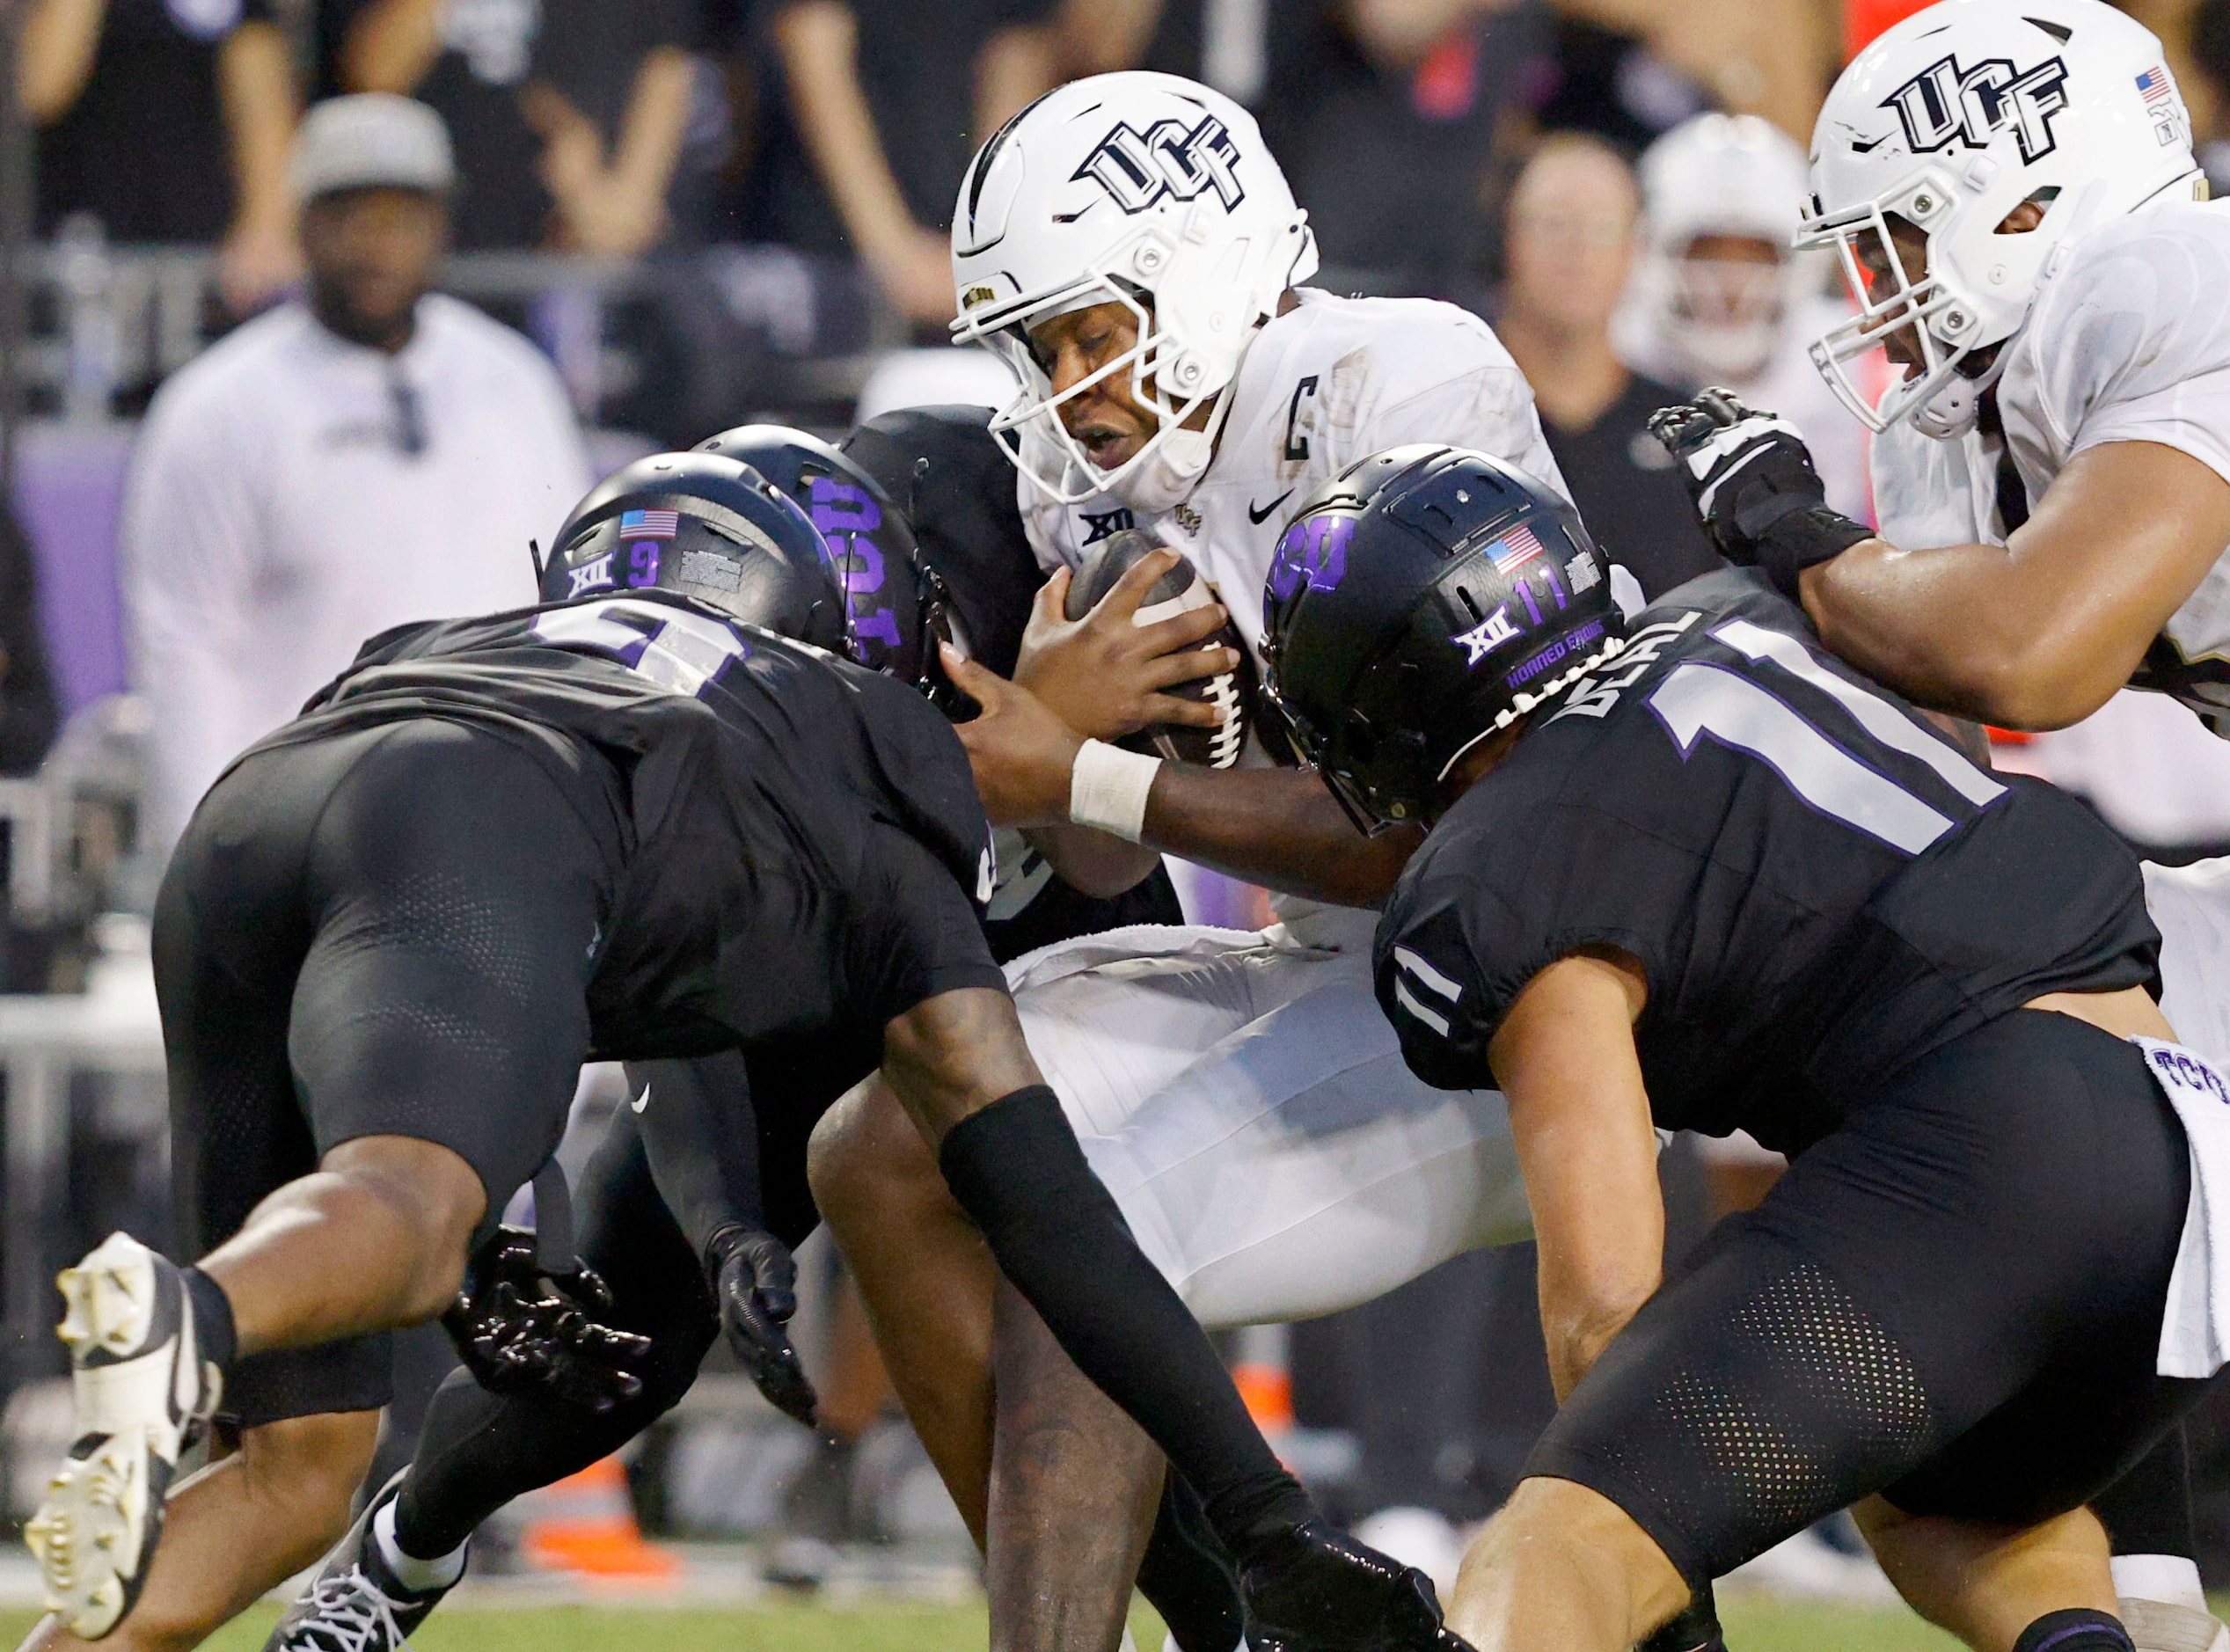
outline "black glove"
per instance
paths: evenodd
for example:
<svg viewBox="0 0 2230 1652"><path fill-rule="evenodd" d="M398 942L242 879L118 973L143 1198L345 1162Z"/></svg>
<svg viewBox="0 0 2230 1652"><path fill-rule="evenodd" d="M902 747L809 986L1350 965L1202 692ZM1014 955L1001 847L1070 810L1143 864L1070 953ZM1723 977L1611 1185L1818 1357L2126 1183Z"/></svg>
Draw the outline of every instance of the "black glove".
<svg viewBox="0 0 2230 1652"><path fill-rule="evenodd" d="M1444 1626L1434 1587L1422 1573L1358 1544L1319 1519L1312 1519L1251 1546L1239 1568L1247 1644L1253 1652L1474 1652L1467 1641Z"/></svg>
<svg viewBox="0 0 2230 1652"><path fill-rule="evenodd" d="M796 1267L789 1249L771 1234L738 1226L720 1229L706 1243L705 1263L726 1339L765 1398L776 1407L809 1429L818 1429L817 1397L786 1328L796 1310Z"/></svg>
<svg viewBox="0 0 2230 1652"><path fill-rule="evenodd" d="M1708 1583L1696 1592L1690 1604L1640 1643L1636 1652L1727 1652L1722 1629L1715 1614L1715 1598Z"/></svg>
<svg viewBox="0 0 2230 1652"><path fill-rule="evenodd" d="M501 1395L544 1389L599 1414L641 1393L641 1380L631 1371L650 1350L650 1338L614 1330L589 1317L610 1311L612 1297L599 1276L582 1264L554 1274L538 1262L534 1233L516 1227L499 1226L468 1261L464 1289L442 1319L463 1362L482 1388Z"/></svg>
<svg viewBox="0 0 2230 1652"><path fill-rule="evenodd" d="M1873 534L1872 530L1827 507L1823 486L1801 434L1777 416L1751 410L1725 390L1706 389L1692 403L1660 409L1648 420L1650 431L1679 464L1704 529L1722 554L1737 565L1759 568L1783 595L1796 602L1801 574Z"/></svg>

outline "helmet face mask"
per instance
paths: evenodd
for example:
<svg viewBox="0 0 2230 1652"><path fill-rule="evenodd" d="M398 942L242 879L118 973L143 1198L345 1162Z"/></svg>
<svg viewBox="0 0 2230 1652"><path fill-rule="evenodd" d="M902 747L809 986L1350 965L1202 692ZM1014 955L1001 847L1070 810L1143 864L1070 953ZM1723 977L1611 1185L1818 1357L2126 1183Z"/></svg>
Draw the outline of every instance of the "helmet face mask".
<svg viewBox="0 0 2230 1652"><path fill-rule="evenodd" d="M2003 359L1975 362L1979 353L2014 337L2065 243L2094 225L2162 199L2205 197L2190 148L2190 122L2155 36L2101 0L1943 0L1883 33L1844 70L1822 109L1812 145L1812 198L1796 245L1836 251L1860 313L1820 335L1812 358L1840 400L1875 432L1910 416L1927 435L1952 437L1972 428L1978 399ZM1888 335L1908 339L1906 376L1871 406L1849 368ZM1892 219L1903 219L1926 236L1926 267L1917 277L1897 258ZM2042 208L2031 228L2007 228L2024 204Z"/></svg>
<svg viewBox="0 0 2230 1652"><path fill-rule="evenodd" d="M1179 503L1207 465L1243 355L1286 290L1315 271L1314 240L1251 115L1217 91L1175 76L1130 70L1075 81L1040 99L991 137L969 164L954 215L953 251L958 313L954 340L991 348L1015 371L1021 388L992 422L1002 448L1041 495L1065 506L1103 493L1150 511ZM1103 303L1123 306L1137 331L1133 347L1057 394L1030 347L1030 331L1054 318ZM1158 423L1136 454L1103 471L1068 433L1060 414L1078 398L1126 373L1132 398Z"/></svg>

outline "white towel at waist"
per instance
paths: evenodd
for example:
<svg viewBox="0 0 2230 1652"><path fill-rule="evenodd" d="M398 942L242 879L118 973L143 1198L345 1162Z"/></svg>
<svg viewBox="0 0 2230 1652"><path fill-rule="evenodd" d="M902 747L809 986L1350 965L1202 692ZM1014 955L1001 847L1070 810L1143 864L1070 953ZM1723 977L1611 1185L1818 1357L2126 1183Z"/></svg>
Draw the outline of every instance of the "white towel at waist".
<svg viewBox="0 0 2230 1652"><path fill-rule="evenodd" d="M2191 1159L2190 1193L2184 1225L2169 1283L2156 1367L2159 1375L2203 1380L2230 1362L2230 1080L2190 1049L2139 1036L2133 1039L2182 1125Z"/></svg>

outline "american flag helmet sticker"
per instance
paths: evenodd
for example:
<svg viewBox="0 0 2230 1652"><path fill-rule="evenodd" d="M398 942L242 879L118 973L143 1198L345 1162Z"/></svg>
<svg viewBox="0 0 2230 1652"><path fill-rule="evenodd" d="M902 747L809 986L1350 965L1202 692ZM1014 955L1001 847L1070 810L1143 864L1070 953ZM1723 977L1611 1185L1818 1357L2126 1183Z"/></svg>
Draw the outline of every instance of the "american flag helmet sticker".
<svg viewBox="0 0 2230 1652"><path fill-rule="evenodd" d="M2164 65L2157 66L2146 71L2136 77L2136 85L2146 103L2155 106L2174 97L2174 85Z"/></svg>
<svg viewBox="0 0 2230 1652"><path fill-rule="evenodd" d="M1544 548L1528 524L1521 523L1488 547L1487 553L1501 574L1509 577L1525 564L1544 553Z"/></svg>
<svg viewBox="0 0 2230 1652"><path fill-rule="evenodd" d="M619 537L623 540L647 539L671 540L678 531L679 511L672 509L638 509L624 512L620 518Z"/></svg>

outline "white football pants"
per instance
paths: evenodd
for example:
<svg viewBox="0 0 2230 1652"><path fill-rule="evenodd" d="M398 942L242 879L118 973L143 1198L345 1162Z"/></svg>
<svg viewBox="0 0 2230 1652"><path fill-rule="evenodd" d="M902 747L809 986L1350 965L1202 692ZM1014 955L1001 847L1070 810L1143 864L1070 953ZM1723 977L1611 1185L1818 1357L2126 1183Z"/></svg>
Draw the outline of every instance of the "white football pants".
<svg viewBox="0 0 2230 1652"><path fill-rule="evenodd" d="M1327 952L1301 946L1281 926L1256 932L1192 926L1138 926L1057 944L1010 963L1007 970L1029 1048L1061 1100L1091 1166L1115 1198L1140 1245L1203 1322L1212 1327L1310 1318L1367 1302L1471 1248L1531 1238L1530 1217L1501 1094L1434 1091L1410 1074L1371 990L1368 951Z"/></svg>

